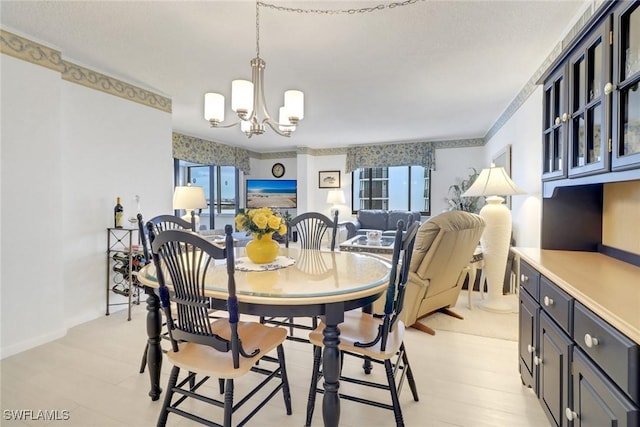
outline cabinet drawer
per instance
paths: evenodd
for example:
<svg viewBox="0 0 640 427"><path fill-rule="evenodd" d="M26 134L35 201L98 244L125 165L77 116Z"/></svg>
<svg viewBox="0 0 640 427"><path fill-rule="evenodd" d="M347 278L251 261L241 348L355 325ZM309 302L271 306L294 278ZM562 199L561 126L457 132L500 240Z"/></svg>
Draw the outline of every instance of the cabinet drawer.
<svg viewBox="0 0 640 427"><path fill-rule="evenodd" d="M534 299L535 301L539 301L539 289L540 273L535 269L524 261L520 260L520 276L519 280L520 286L526 290Z"/></svg>
<svg viewBox="0 0 640 427"><path fill-rule="evenodd" d="M619 332L576 300L574 314L574 340L587 355L596 362L607 375L624 391L629 395L636 404L640 404L640 346Z"/></svg>
<svg viewBox="0 0 640 427"><path fill-rule="evenodd" d="M544 276L540 277L540 303L542 308L546 312L570 335L572 334L573 304L573 299L565 292Z"/></svg>

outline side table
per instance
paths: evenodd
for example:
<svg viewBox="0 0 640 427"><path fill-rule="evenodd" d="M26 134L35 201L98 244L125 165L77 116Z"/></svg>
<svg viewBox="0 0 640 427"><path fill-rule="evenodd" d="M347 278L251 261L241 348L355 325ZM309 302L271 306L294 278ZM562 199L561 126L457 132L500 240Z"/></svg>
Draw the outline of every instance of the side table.
<svg viewBox="0 0 640 427"><path fill-rule="evenodd" d="M469 264L466 268L469 277L468 286L468 306L471 311L473 309L472 300L472 294L477 274L477 270L481 268L481 275L479 285L479 289L481 297L484 298L484 291L485 275L483 267L484 267L484 262L482 250L481 246L477 246L475 250L471 260ZM466 274L462 274L460 280L464 280Z"/></svg>

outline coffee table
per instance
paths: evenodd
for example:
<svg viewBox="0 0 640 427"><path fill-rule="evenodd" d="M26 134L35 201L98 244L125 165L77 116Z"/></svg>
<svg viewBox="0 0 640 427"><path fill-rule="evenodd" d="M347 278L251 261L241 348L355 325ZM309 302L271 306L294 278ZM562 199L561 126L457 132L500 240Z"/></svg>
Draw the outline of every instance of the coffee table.
<svg viewBox="0 0 640 427"><path fill-rule="evenodd" d="M363 235L358 235L341 243L339 247L341 251L350 252L365 252L381 254L387 254L389 255L393 253L393 247L395 238L390 236L382 236L379 241L372 241Z"/></svg>

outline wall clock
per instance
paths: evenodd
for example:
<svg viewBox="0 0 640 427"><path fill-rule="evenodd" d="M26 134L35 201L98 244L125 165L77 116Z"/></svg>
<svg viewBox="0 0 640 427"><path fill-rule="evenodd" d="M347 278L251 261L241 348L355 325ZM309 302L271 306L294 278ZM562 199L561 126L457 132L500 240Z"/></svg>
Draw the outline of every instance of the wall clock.
<svg viewBox="0 0 640 427"><path fill-rule="evenodd" d="M281 178L284 174L285 172L285 168L283 164L281 163L275 163L272 167L272 172L273 176L277 178Z"/></svg>

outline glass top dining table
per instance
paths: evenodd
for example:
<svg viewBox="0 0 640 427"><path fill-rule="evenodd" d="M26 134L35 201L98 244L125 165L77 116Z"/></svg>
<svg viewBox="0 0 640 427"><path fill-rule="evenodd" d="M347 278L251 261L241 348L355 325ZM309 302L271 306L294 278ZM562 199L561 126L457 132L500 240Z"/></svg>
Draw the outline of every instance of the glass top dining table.
<svg viewBox="0 0 640 427"><path fill-rule="evenodd" d="M325 426L338 426L340 417L340 406L338 393L339 363L339 325L344 319L344 312L372 304L386 290L391 266L388 260L364 253L305 250L294 248L281 248L278 258L273 265L257 266L247 263L245 248L236 248L236 269L235 273L236 291L241 313L262 316L283 316L288 317L321 316L325 325L323 336L324 349L323 366L325 389L323 405L323 417ZM162 390L159 385L162 357L160 342L161 320L159 310L159 300L155 291L158 287L154 264L149 264L138 272L138 280L143 285L148 296L147 332L148 338L147 358L151 383L150 397L157 401ZM214 301L225 300L227 295L227 273L225 260L217 260L208 275L209 281L205 286L205 294ZM256 268L265 269L262 271L244 271Z"/></svg>

